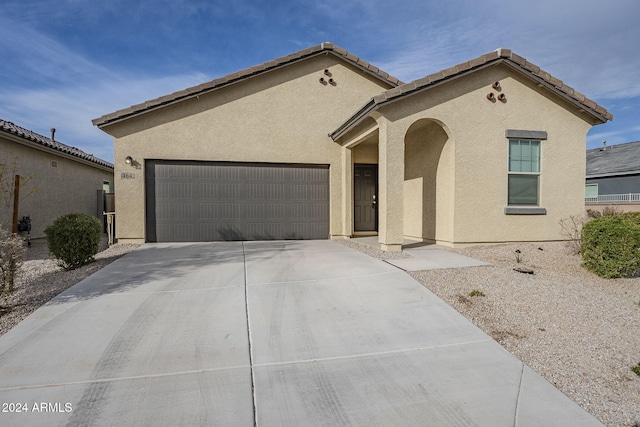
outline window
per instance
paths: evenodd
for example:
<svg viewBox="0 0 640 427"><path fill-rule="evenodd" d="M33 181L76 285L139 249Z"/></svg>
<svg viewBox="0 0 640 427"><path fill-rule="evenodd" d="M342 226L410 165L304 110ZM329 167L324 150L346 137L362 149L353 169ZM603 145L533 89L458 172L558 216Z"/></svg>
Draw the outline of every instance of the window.
<svg viewBox="0 0 640 427"><path fill-rule="evenodd" d="M595 199L597 202L598 192L598 184L586 184L585 189L585 198L588 199Z"/></svg>
<svg viewBox="0 0 640 427"><path fill-rule="evenodd" d="M509 139L509 163L508 186L508 205L511 206L517 205L522 206L539 206L539 200L540 157L540 140L513 139Z"/></svg>

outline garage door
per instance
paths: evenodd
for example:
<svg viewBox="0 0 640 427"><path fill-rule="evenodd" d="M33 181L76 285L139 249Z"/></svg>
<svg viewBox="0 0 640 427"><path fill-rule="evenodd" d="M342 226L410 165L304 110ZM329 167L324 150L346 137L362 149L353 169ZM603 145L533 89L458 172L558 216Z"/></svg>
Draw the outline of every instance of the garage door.
<svg viewBox="0 0 640 427"><path fill-rule="evenodd" d="M326 239L329 235L329 165L305 165L203 162L146 161L146 216L147 240L151 242L298 239Z"/></svg>

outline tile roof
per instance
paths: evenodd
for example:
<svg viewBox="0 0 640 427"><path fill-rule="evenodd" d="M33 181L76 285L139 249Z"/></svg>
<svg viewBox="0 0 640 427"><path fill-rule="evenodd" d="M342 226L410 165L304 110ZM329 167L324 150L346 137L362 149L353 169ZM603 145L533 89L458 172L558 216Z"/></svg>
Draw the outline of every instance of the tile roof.
<svg viewBox="0 0 640 427"><path fill-rule="evenodd" d="M16 125L13 123L0 119L0 132L5 132L54 150L82 159L113 170L114 165L110 163L85 152L77 148L66 145L39 134Z"/></svg>
<svg viewBox="0 0 640 427"><path fill-rule="evenodd" d="M179 101L197 96L264 73L304 59L326 53L330 53L352 64L393 87L403 83L398 79L388 74L364 60L329 42L325 42L319 45L308 48L289 55L272 60L225 76L217 79L158 98L117 111L92 120L93 124L99 127Z"/></svg>
<svg viewBox="0 0 640 427"><path fill-rule="evenodd" d="M527 74L535 80L574 103L603 123L614 117L604 108L551 75L532 63L508 49L498 49L479 57L413 81L388 90L376 96L359 111L329 135L335 140L367 116L372 111L383 105L427 89L448 80L487 66L502 62L512 66Z"/></svg>
<svg viewBox="0 0 640 427"><path fill-rule="evenodd" d="M635 173L640 173L640 141L627 143L612 145L601 148L587 150L586 158L587 160L587 167L586 172L587 178L601 176L625 175Z"/></svg>

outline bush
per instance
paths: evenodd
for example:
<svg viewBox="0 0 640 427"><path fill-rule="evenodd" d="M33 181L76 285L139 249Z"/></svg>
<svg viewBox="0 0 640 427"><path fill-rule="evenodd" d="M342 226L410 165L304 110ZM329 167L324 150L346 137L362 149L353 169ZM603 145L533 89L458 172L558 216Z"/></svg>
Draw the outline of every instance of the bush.
<svg viewBox="0 0 640 427"><path fill-rule="evenodd" d="M25 250L23 241L20 237L0 228L0 296L12 294L14 287L14 282L17 271L21 265Z"/></svg>
<svg viewBox="0 0 640 427"><path fill-rule="evenodd" d="M623 213L623 209L619 209L614 206L605 206L601 212L597 210L587 209L587 214L589 218L598 218L602 216L614 216Z"/></svg>
<svg viewBox="0 0 640 427"><path fill-rule="evenodd" d="M102 223L96 218L86 214L73 213L62 216L56 219L52 225L48 226L45 230L49 251L59 260L59 265L66 270L72 270L94 261L94 257L97 253L99 249L100 238L102 233Z"/></svg>
<svg viewBox="0 0 640 427"><path fill-rule="evenodd" d="M608 278L630 277L640 271L640 213L625 213L620 215L610 216L603 216L587 223L583 226L581 251L583 260L583 266L601 277Z"/></svg>

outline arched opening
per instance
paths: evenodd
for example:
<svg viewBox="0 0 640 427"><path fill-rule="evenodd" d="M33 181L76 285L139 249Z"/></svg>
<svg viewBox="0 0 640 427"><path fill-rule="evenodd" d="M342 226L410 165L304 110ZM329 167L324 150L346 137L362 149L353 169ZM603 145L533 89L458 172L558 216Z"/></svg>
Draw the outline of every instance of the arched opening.
<svg viewBox="0 0 640 427"><path fill-rule="evenodd" d="M454 191L454 143L444 124L433 119L420 119L411 125L405 136L404 201L404 236L432 242L451 242L453 238L453 213Z"/></svg>

